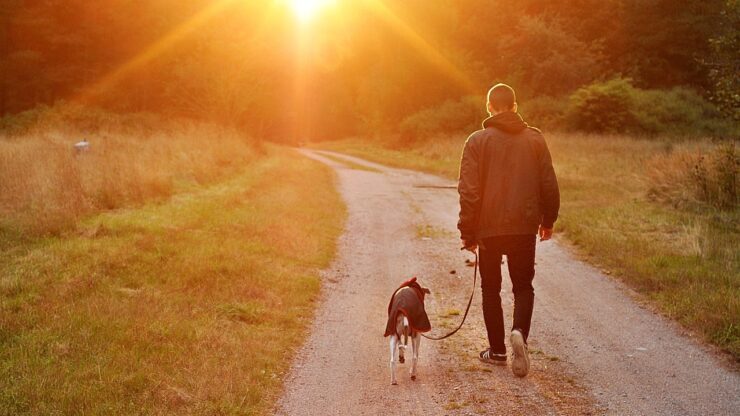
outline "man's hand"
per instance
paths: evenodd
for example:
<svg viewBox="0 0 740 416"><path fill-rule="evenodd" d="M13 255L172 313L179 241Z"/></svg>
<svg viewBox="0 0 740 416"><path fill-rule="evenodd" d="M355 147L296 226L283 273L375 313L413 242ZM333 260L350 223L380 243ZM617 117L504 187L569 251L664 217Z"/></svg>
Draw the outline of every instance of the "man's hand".
<svg viewBox="0 0 740 416"><path fill-rule="evenodd" d="M463 239L461 240L462 244L462 249L467 250L473 252L475 252L478 247L478 246L477 242L475 242L467 241Z"/></svg>
<svg viewBox="0 0 740 416"><path fill-rule="evenodd" d="M546 228L540 225L538 232L539 237L541 242L542 241L550 240L553 234L553 228Z"/></svg>

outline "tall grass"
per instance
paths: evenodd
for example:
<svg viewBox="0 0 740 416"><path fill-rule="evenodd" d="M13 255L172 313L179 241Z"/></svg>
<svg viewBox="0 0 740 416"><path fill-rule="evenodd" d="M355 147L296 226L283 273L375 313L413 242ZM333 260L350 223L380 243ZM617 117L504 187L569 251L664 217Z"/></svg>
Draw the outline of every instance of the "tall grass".
<svg viewBox="0 0 740 416"><path fill-rule="evenodd" d="M288 149L260 145L232 130L206 124L162 119L146 114L113 115L93 109L62 106L38 109L0 122L0 240L0 414L119 414L266 414L280 390L285 372L309 322L319 287L319 270L329 264L342 223L342 206L329 169ZM76 153L72 144L83 138L89 139L90 150Z"/></svg>
<svg viewBox="0 0 740 416"><path fill-rule="evenodd" d="M10 232L0 234L0 415L165 415L243 415L268 414L281 388L282 382L310 321L320 284L319 273L333 257L335 241L342 229L342 205L329 169L288 149L267 146L259 158L239 166L240 157L251 153L234 153L235 175L207 186L190 186L166 200L95 214L77 223L78 232L40 238L19 238ZM179 174L197 175L198 156L216 164L220 151L211 155L184 148L184 143L198 144L195 137L162 152L190 161L153 156L149 160L166 166L151 166L166 176L178 168L189 169ZM203 168L207 180L222 170L214 166ZM234 143L233 152L244 150Z"/></svg>
<svg viewBox="0 0 740 416"><path fill-rule="evenodd" d="M605 268L653 300L664 313L696 331L740 360L740 211L737 199L738 157L730 143L718 146L706 140L680 143L657 140L641 140L615 135L546 134L559 180L562 196L561 216L556 225L556 234L563 233L582 255ZM320 147L344 152L394 166L423 170L456 179L459 167L459 159L466 134L416 144L412 147L399 148L389 144L357 140L323 143Z"/></svg>
<svg viewBox="0 0 740 416"><path fill-rule="evenodd" d="M699 146L695 146L656 156L649 164L648 177L650 181L649 193L651 197L668 202L676 206L686 206L707 205L720 210L731 211L737 209L740 205L740 155L737 151L735 142L728 142L707 151Z"/></svg>
<svg viewBox="0 0 740 416"><path fill-rule="evenodd" d="M110 130L91 135L89 130L79 130L75 133L69 128L47 131L33 129L17 134L0 136L0 227L35 234L56 234L69 228L82 218L96 212L140 204L151 199L168 197L178 190L190 185L209 183L232 174L256 157L255 147L237 132L211 125L184 123L166 125L158 131L128 127L122 131ZM76 152L72 145L83 137L90 141L89 151Z"/></svg>

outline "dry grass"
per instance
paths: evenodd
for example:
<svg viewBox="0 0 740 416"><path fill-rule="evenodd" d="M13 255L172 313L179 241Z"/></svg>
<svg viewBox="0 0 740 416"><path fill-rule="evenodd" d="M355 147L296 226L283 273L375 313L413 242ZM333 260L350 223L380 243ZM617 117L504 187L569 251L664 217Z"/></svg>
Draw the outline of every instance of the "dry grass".
<svg viewBox="0 0 740 416"><path fill-rule="evenodd" d="M734 210L740 206L740 154L736 153L736 143L731 142L708 149L701 145L685 146L667 153L655 156L648 164L647 175L650 183L649 196L670 203L677 207L691 208L697 205L708 205L721 210Z"/></svg>
<svg viewBox="0 0 740 416"><path fill-rule="evenodd" d="M299 345L312 314L319 287L319 271L331 260L343 213L330 170L287 149L257 146L235 132L209 125L159 120L148 115L116 116L80 108L63 107L34 112L32 120L2 119L13 128L0 142L0 414L178 414L265 414L280 391L289 360L283 359ZM83 137L89 138L91 150L77 154L71 146Z"/></svg>
<svg viewBox="0 0 740 416"><path fill-rule="evenodd" d="M206 186L192 186L168 199L94 215L78 223L75 232L43 238L24 238L0 231L0 415L37 414L131 415L136 414L215 415L268 413L281 388L283 377L312 317L314 300L319 291L319 270L327 266L333 256L335 241L342 228L342 203L332 185L334 177L329 169L288 149L267 147L264 154L247 165L240 165L230 179ZM169 155L185 152L177 162L153 169L164 175L198 175L198 167L175 173L201 158L216 164L221 151L203 155L178 143L162 151ZM149 164L171 159L148 154ZM235 153L234 162L250 153ZM212 179L210 169L204 169L205 179ZM197 144L195 137L183 143Z"/></svg>
<svg viewBox="0 0 740 416"><path fill-rule="evenodd" d="M660 183L660 194L700 201L691 182L696 177L686 177L687 167L698 160L694 153L721 154L716 145L705 141L679 143L656 140L642 140L620 136L569 134L546 134L560 183L562 198L561 216L556 225L556 234L564 233L567 239L576 245L579 252L651 298L664 313L704 336L709 341L730 352L736 360L740 360L740 224L740 210L737 206L719 209L712 203L681 204L665 203L655 197L655 184ZM350 154L393 166L417 169L456 179L465 134L405 148L358 140L324 143L319 147ZM728 184L733 180L714 180L721 177L714 172L732 172L731 163L719 170L711 168L716 162L707 157L703 179Z"/></svg>
<svg viewBox="0 0 740 416"><path fill-rule="evenodd" d="M188 123L179 125L171 125L156 134L143 130L135 134L129 126L126 132L104 132L88 138L91 144L89 152L76 153L72 146L84 135L40 130L10 137L0 137L0 227L36 234L56 234L71 227L81 219L96 212L140 204L153 198L164 198L191 185L204 184L229 176L256 157L255 147L236 132L209 125Z"/></svg>

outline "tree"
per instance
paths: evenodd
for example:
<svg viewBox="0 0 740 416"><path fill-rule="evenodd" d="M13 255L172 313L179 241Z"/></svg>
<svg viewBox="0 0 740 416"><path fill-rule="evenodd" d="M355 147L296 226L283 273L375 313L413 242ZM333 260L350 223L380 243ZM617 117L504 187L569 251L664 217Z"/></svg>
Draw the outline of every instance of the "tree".
<svg viewBox="0 0 740 416"><path fill-rule="evenodd" d="M704 62L709 70L709 75L713 88L712 99L726 115L736 121L740 121L740 81L737 76L740 72L740 58L738 54L740 47L740 2L736 0L728 0L722 13L722 17L719 21L719 32L717 36L710 40L711 48L711 54Z"/></svg>

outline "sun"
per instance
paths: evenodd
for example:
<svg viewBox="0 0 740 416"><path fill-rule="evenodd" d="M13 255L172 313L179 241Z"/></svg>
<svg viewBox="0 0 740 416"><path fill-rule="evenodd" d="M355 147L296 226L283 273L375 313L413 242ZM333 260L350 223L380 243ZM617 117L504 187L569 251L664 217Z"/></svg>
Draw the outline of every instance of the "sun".
<svg viewBox="0 0 740 416"><path fill-rule="evenodd" d="M311 20L325 7L335 2L335 0L290 0L289 3L300 22L307 22Z"/></svg>

